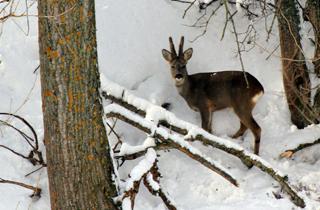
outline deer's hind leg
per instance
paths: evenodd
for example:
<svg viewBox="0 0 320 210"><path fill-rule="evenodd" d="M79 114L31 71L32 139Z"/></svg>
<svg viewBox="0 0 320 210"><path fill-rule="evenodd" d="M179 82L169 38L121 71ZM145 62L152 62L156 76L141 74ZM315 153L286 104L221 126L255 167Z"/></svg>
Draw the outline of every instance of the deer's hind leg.
<svg viewBox="0 0 320 210"><path fill-rule="evenodd" d="M233 135L232 134L232 138L237 138L243 135L244 133L247 129L247 126L246 128L245 124L242 123L240 119L240 127L238 131Z"/></svg>
<svg viewBox="0 0 320 210"><path fill-rule="evenodd" d="M255 138L254 149L254 154L258 155L259 153L260 142L261 134L261 129L259 125L257 123L252 116L251 116L247 123L248 123L249 130L250 129L253 133Z"/></svg>
<svg viewBox="0 0 320 210"><path fill-rule="evenodd" d="M261 134L261 129L257 122L255 120L252 115L252 108L250 107L251 108L241 109L243 110L235 109L235 112L238 116L240 119L242 125L243 123L243 125L251 130L253 134L255 139L254 142L254 152L257 156L259 153L260 142ZM241 125L240 128L238 132L235 135L242 132L244 130L241 130Z"/></svg>

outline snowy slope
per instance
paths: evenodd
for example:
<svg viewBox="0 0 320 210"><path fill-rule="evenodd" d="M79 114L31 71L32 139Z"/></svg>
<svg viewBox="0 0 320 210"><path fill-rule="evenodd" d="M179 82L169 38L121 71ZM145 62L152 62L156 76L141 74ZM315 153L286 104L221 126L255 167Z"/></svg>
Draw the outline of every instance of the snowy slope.
<svg viewBox="0 0 320 210"><path fill-rule="evenodd" d="M165 0L136 0L132 1L118 0L96 0L99 64L101 73L111 80L131 89L134 94L159 105L165 102L172 103L172 111L177 117L200 126L200 115L189 109L184 101L178 94L171 80L168 66L161 55L161 49L168 48L168 36L173 36L176 43L183 34L187 40L191 40L201 33L201 29L185 27L193 23L198 14L196 10L191 10L185 19L181 18L186 5L181 5ZM209 149L198 144L194 144L208 156L217 161L230 170L240 182L240 187L236 188L217 175L182 154L175 151L160 152L159 164L162 175L161 184L174 200L179 209L191 210L236 209L256 210L283 209L297 209L285 194L281 200L274 199L273 193L280 190L277 183L255 168L249 170L238 161L216 150ZM261 48L257 47L244 55L245 69L258 78L265 88L265 94L259 102L254 111L254 116L262 128L261 156L289 176L291 182L306 200L308 210L319 210L320 202L320 160L319 146L300 152L294 156L294 160L279 160L279 153L301 142L314 140L320 137L320 126L310 126L302 130L297 130L289 121L289 114L283 92L280 59L275 55L266 60L270 54ZM0 112L14 112L26 118L35 128L40 138L43 134L39 74L33 72L39 62L37 44L37 18L30 18L30 33L26 37L16 24L25 28L25 19L8 20L5 24L0 39L0 95L1 101ZM0 177L24 182L40 186L43 190L41 199L34 201L28 197L31 192L15 186L0 184L0 210L20 209L45 210L50 209L46 171L42 170L25 179L24 175L33 170L32 165L0 148ZM234 37L228 29L224 39L220 41L221 34L224 24L224 13L220 12L209 27L207 34L193 43L185 42L185 49L193 46L194 54L188 65L189 73L216 71L228 69L240 69L240 65L236 52ZM237 118L229 109L214 113L213 129L216 134L226 139L238 129L239 123ZM136 199L136 210L161 210L166 209L159 199L150 195L143 187ZM145 135L123 123L119 122L116 127L117 132L131 145L142 144L145 139ZM1 126L0 144L4 144L26 153L28 148L16 134L7 128ZM255 26L259 33L258 42L270 52L277 46L276 27L269 43L265 43L265 32L263 20ZM248 130L244 136L244 140L232 140L252 151L253 135ZM138 160L124 163L120 171L121 177L125 179ZM245 30L248 24L247 18L240 13L237 16L237 23L240 30ZM36 13L35 5L30 12Z"/></svg>

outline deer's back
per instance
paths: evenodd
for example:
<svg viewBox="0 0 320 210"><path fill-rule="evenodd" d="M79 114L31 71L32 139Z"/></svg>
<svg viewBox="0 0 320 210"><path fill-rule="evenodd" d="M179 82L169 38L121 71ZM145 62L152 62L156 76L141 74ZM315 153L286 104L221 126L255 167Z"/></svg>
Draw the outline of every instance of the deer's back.
<svg viewBox="0 0 320 210"><path fill-rule="evenodd" d="M218 109L240 105L242 100L252 100L252 98L258 94L262 94L264 90L260 82L253 76L249 73L246 72L246 76L248 80L249 86L248 88L244 75L243 71L224 71L220 72L202 73L194 74L189 76L190 84L190 92L192 96L194 103L205 98L206 100L213 101L213 105Z"/></svg>

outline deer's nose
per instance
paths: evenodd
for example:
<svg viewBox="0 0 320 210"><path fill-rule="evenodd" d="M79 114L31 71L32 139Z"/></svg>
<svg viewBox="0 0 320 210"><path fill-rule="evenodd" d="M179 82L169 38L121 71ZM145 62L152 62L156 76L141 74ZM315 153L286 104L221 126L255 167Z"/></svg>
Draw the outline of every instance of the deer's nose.
<svg viewBox="0 0 320 210"><path fill-rule="evenodd" d="M183 75L181 74L176 74L175 77L177 79L182 79L183 77Z"/></svg>

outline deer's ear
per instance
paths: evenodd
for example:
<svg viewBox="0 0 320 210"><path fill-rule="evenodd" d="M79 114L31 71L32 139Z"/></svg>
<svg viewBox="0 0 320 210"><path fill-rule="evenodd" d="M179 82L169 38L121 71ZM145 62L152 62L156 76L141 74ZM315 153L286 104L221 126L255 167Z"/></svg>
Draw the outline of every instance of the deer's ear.
<svg viewBox="0 0 320 210"><path fill-rule="evenodd" d="M192 48L188 48L190 49L185 50L183 54L183 56L186 61L190 59L191 58L193 53L193 49Z"/></svg>
<svg viewBox="0 0 320 210"><path fill-rule="evenodd" d="M169 62L172 61L172 56L171 52L167 51L169 50L163 49L162 50L162 54L165 60Z"/></svg>

